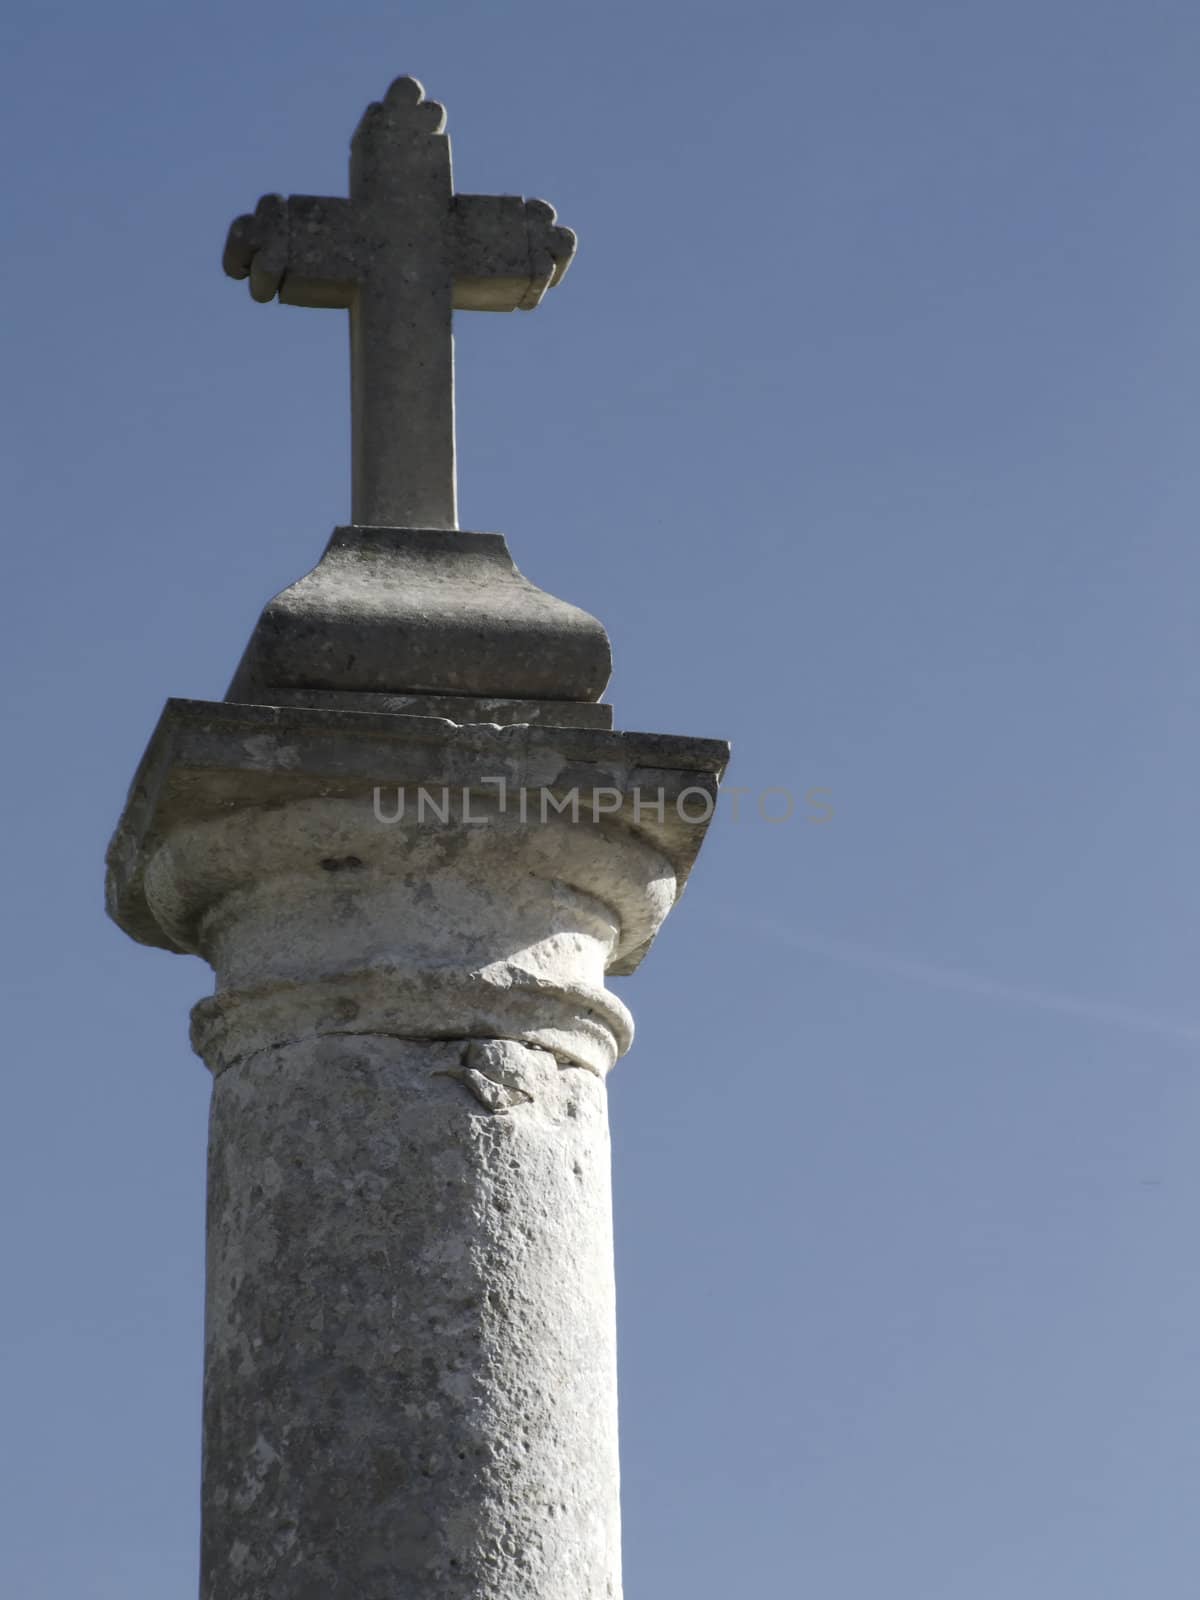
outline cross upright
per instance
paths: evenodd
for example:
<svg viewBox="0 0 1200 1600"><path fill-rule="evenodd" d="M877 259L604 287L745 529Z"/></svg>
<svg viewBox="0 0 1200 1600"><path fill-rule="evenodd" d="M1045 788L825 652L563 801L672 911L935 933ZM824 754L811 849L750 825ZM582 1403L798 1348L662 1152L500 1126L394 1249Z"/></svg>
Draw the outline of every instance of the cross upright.
<svg viewBox="0 0 1200 1600"><path fill-rule="evenodd" d="M575 235L555 222L555 209L539 199L455 194L444 108L425 98L421 84L407 75L394 80L383 100L369 105L351 142L349 198L268 195L230 227L222 264L230 277L247 278L254 300L350 311L352 418L352 519L357 526L457 529L454 429L452 310L532 310L565 273L575 250Z"/></svg>

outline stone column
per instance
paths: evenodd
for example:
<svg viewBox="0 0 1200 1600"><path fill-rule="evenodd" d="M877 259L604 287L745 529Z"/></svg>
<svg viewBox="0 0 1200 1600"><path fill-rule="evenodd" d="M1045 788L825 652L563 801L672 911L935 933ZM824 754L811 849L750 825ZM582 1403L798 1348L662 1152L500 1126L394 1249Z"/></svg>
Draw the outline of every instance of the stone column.
<svg viewBox="0 0 1200 1600"><path fill-rule="evenodd" d="M111 907L134 937L201 954L215 969L216 991L193 1011L193 1041L214 1075L209 1177L201 1600L614 1600L621 1595L613 1274L605 1073L631 1040L631 1019L603 978L636 964L673 903L703 834L697 795L713 795L724 745L581 729L460 727L433 719L171 701L141 768L112 851Z"/></svg>
<svg viewBox="0 0 1200 1600"><path fill-rule="evenodd" d="M611 732L609 639L597 620L522 576L499 534L455 530L451 311L532 309L568 269L576 239L543 201L454 193L443 109L406 76L368 107L353 141L350 197L267 196L230 228L223 264L257 299L352 311L355 525L337 529L320 563L265 607L223 703L169 701L136 776L109 855L109 913L132 938L209 961L217 989L193 1011L193 1042L212 1072L201 1600L620 1600L613 1274L605 1074L631 1040L631 1020L604 980L635 969L681 889L702 839L729 748L721 741Z"/></svg>

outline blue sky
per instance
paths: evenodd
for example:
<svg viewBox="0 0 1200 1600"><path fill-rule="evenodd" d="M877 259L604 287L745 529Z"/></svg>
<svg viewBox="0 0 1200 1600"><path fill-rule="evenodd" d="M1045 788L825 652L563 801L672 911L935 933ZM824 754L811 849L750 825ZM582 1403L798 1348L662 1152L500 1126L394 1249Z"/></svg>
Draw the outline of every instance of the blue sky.
<svg viewBox="0 0 1200 1600"><path fill-rule="evenodd" d="M600 615L614 638L619 726L732 738L745 821L719 814L691 888L641 972L617 983L640 1032L613 1080L628 1600L810 1594L829 1600L1191 1599L1200 1552L1200 1308L1195 845L1200 358L1200 12L1169 0L610 4L140 5L11 5L0 27L4 148L6 620L8 1070L0 1153L8 1311L0 1326L0 1586L16 1600L184 1600L196 1586L206 1074L186 1046L186 1011L209 983L201 963L134 947L102 918L100 858L135 763L166 695L219 698L263 601L309 566L349 507L345 335L341 314L258 307L218 269L226 224L265 191L343 193L347 139L365 102L407 70L448 106L460 188L545 195L582 239L569 279L533 317L462 317L457 336L463 526L502 530L531 578ZM754 799L767 786L830 791L829 822L763 823Z"/></svg>

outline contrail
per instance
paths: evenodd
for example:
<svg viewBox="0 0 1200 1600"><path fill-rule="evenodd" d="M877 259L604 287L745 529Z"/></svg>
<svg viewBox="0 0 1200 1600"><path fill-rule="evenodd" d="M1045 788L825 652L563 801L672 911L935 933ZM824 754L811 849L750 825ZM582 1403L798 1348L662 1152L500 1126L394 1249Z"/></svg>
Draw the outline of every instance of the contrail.
<svg viewBox="0 0 1200 1600"><path fill-rule="evenodd" d="M745 919L746 925L765 936L828 959L939 988L1035 1008L1088 1021L1124 1027L1191 1044L1200 1043L1200 1025L1072 995L1014 985L960 969L912 959L858 942L831 938L803 929L796 929L769 920Z"/></svg>

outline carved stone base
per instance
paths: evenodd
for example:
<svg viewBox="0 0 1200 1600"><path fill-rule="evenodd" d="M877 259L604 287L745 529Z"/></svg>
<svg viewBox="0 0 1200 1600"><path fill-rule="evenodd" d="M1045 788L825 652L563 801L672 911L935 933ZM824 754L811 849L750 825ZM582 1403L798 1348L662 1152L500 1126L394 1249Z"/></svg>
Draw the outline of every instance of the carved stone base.
<svg viewBox="0 0 1200 1600"><path fill-rule="evenodd" d="M604 627L586 612L539 589L516 569L503 536L497 533L347 526L336 529L318 566L269 602L260 618L225 698L249 704L280 704L279 690L362 695L441 695L569 704L599 700L611 673L611 651ZM342 708L369 709L342 699Z"/></svg>

